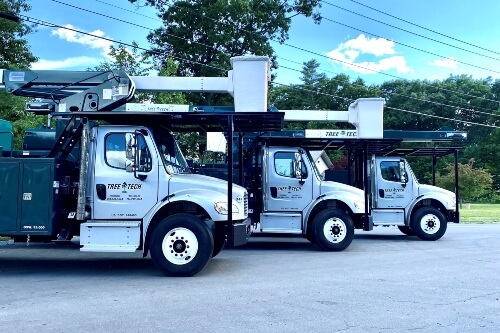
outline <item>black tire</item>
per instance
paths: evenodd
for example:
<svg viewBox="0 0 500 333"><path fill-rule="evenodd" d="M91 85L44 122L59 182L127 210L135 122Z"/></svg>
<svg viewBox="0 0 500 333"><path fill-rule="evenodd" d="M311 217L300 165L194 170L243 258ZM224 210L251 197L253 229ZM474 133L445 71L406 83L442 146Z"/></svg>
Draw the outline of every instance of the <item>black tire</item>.
<svg viewBox="0 0 500 333"><path fill-rule="evenodd" d="M415 233L410 227L406 226L398 226L398 229L404 234L410 236L415 236Z"/></svg>
<svg viewBox="0 0 500 333"><path fill-rule="evenodd" d="M212 256L212 258L218 255L224 247L226 243L226 239L224 231L219 231L216 227L216 232L214 235L214 246Z"/></svg>
<svg viewBox="0 0 500 333"><path fill-rule="evenodd" d="M341 251L347 248L351 243L354 236L354 223L348 214L338 209L329 208L322 211L314 218L312 228L313 238L318 246L324 250L331 251Z"/></svg>
<svg viewBox="0 0 500 333"><path fill-rule="evenodd" d="M447 222L445 217L443 213L437 209L429 206L430 207L423 207L419 209L412 214L411 223L411 227L417 237L423 240L432 241L438 240L445 234L447 227Z"/></svg>
<svg viewBox="0 0 500 333"><path fill-rule="evenodd" d="M316 240L313 232L311 231L313 230L309 230L306 235L306 239L311 242L311 243L316 244Z"/></svg>
<svg viewBox="0 0 500 333"><path fill-rule="evenodd" d="M212 234L204 222L197 217L187 214L176 214L163 219L154 230L152 235L150 247L151 257L155 266L168 276L192 276L202 270L212 255L214 244Z"/></svg>

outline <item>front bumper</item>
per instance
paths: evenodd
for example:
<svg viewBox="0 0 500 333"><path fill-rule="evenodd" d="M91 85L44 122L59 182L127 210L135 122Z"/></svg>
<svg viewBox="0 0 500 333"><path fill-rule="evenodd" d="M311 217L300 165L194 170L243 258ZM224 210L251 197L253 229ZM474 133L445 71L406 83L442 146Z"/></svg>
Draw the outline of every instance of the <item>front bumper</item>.
<svg viewBox="0 0 500 333"><path fill-rule="evenodd" d="M448 222L460 223L460 219L459 212L457 211L449 211L448 214L447 218Z"/></svg>
<svg viewBox="0 0 500 333"><path fill-rule="evenodd" d="M233 221L231 229L231 233L228 235L227 244L232 247L243 245L247 243L250 237L251 233L251 220L247 218L248 219Z"/></svg>

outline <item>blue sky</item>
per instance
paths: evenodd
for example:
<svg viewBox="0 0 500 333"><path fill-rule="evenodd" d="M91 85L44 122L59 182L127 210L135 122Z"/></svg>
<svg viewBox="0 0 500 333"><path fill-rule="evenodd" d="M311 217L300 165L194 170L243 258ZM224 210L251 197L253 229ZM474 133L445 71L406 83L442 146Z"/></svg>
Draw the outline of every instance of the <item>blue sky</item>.
<svg viewBox="0 0 500 333"><path fill-rule="evenodd" d="M365 16L360 16L325 3L320 10L325 19L318 26L310 19L295 16L289 33L290 39L285 43L311 51L307 52L285 45L275 45L279 66L276 81L284 84L299 83L300 73L283 67L300 70L302 62L314 59L321 63L320 70L330 77L339 73L345 73L353 78L361 77L368 83L377 83L394 79L388 75L409 79L446 79L449 75L467 74L477 78L500 78L500 25L498 21L500 1L492 0L467 1L463 0L355 0L361 3L400 18L474 45L468 45L425 30L374 11L351 0L326 0L332 4ZM84 70L106 60L110 43L97 38L77 34L67 30L40 26L37 32L28 37L33 53L41 59L32 68L43 69ZM70 25L75 29L127 43L137 41L141 47L150 48L146 39L149 30L136 27L61 4L51 0L31 0L32 10L25 15L62 26ZM152 9L148 7L137 8L126 0L57 0L69 4L129 21L154 29L161 25ZM434 41L400 30L400 28L438 41ZM384 22L393 26L388 26L367 18ZM330 21L335 21L353 28L349 28ZM462 50L442 43L449 44L472 52ZM115 6L131 11L124 11ZM434 53L430 54L416 49Z"/></svg>

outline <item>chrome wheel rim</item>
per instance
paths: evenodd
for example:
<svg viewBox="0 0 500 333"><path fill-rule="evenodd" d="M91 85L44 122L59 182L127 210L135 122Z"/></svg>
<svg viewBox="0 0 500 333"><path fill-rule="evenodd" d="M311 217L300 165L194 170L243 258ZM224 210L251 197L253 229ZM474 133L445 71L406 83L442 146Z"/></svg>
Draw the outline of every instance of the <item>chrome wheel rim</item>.
<svg viewBox="0 0 500 333"><path fill-rule="evenodd" d="M327 240L332 243L340 243L346 238L347 234L347 228L345 223L342 219L335 217L328 219L324 225L323 230L324 235Z"/></svg>
<svg viewBox="0 0 500 333"><path fill-rule="evenodd" d="M183 265L192 261L195 257L198 251L199 244L196 236L191 230L184 228L175 228L168 232L164 238L162 244L162 250L165 257L168 261L176 265Z"/></svg>
<svg viewBox="0 0 500 333"><path fill-rule="evenodd" d="M420 222L420 226L423 231L428 234L434 234L438 232L439 231L441 222L437 216L433 214L426 214L421 218Z"/></svg>

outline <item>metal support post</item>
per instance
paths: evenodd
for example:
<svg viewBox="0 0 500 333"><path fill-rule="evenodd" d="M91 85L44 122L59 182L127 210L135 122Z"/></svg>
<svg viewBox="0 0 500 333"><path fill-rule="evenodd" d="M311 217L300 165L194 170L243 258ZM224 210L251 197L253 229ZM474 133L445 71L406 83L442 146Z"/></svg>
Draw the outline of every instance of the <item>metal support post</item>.
<svg viewBox="0 0 500 333"><path fill-rule="evenodd" d="M244 161L243 156L244 152L243 151L243 137L244 133L240 132L239 131L238 144L239 164L239 185L241 186L245 186L244 177L244 170L243 165Z"/></svg>
<svg viewBox="0 0 500 333"><path fill-rule="evenodd" d="M228 171L228 185L227 189L228 211L227 234L229 240L231 245L234 239L232 224L233 224L232 215L233 211L232 204L233 195L232 191L233 181L233 151L232 147L228 151L228 161L227 165ZM227 142L232 146L233 140L234 125L233 120L233 115L228 115L227 121L228 121L227 125L228 137Z"/></svg>
<svg viewBox="0 0 500 333"><path fill-rule="evenodd" d="M458 223L460 220L460 211L459 213L460 208L459 201L460 203L459 194L459 178L458 159L458 150L457 148L454 152L454 157L455 177L455 185L456 205L456 222Z"/></svg>
<svg viewBox="0 0 500 333"><path fill-rule="evenodd" d="M437 159L436 156L432 156L432 185L435 186L436 178L435 176L436 170Z"/></svg>
<svg viewBox="0 0 500 333"><path fill-rule="evenodd" d="M369 201L371 197L370 193L370 189L368 179L368 163L367 165L368 157L368 142L364 140L363 159L362 163L363 175L364 190L365 200L365 219L363 225L363 230L368 231L373 230L373 222L371 218L370 209L370 201Z"/></svg>

